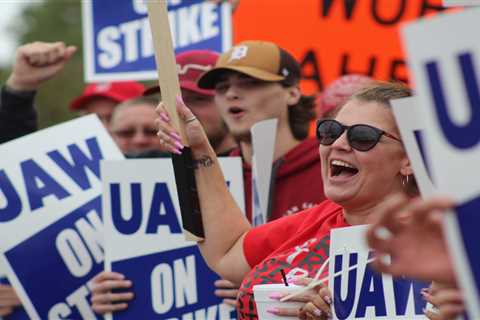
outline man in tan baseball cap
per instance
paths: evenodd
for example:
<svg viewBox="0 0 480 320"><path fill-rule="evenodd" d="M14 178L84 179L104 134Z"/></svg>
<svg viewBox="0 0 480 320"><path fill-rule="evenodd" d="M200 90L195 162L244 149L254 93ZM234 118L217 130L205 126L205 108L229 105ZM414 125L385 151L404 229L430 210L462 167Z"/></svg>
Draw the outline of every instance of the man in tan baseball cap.
<svg viewBox="0 0 480 320"><path fill-rule="evenodd" d="M229 130L239 144L239 148L235 149L231 155L241 156L244 162L243 169L247 216L251 221L252 189L252 144L250 130L254 124L260 121L274 118L278 119L277 136L274 150L270 209L268 213L269 221L293 213L325 200L322 182L318 178L321 169L318 153L318 141L307 136L310 122L315 116L313 97L302 96L299 86L300 76L300 66L294 57L274 43L262 41L246 41L236 45L220 56L214 68L202 75L197 83L200 88L213 89L215 93L215 102ZM228 288L228 284L224 282L216 284L219 292L225 293L224 297L234 298L236 291ZM240 291L240 298L247 293ZM242 312L249 313L246 307Z"/></svg>

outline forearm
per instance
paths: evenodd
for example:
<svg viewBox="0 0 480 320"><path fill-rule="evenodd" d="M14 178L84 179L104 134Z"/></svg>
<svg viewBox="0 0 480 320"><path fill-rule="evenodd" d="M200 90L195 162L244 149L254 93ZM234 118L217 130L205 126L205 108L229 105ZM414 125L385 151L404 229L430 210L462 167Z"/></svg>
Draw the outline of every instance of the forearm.
<svg viewBox="0 0 480 320"><path fill-rule="evenodd" d="M192 150L194 159L196 163L195 175L199 197L205 236L205 241L199 244L200 249L205 259L211 268L218 273L229 278L238 278L241 276L236 273L243 273L245 268L240 267L237 271L237 263L241 266L245 265L242 246L239 242L243 241L243 235L251 228L250 224L235 202L227 187L223 174L219 165L218 160L211 146L208 145L200 149Z"/></svg>

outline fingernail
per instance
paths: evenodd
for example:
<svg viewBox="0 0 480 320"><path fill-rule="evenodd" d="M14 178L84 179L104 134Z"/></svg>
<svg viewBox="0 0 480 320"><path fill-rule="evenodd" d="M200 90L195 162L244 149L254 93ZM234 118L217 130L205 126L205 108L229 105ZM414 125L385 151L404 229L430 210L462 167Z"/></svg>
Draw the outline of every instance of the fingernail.
<svg viewBox="0 0 480 320"><path fill-rule="evenodd" d="M126 284L129 286L133 285L132 284L132 281L128 280L126 280Z"/></svg>
<svg viewBox="0 0 480 320"><path fill-rule="evenodd" d="M181 140L181 137L175 132L171 132L170 135L177 140Z"/></svg>
<svg viewBox="0 0 480 320"><path fill-rule="evenodd" d="M325 296L324 299L328 304L331 304L332 302L331 298L329 296Z"/></svg>
<svg viewBox="0 0 480 320"><path fill-rule="evenodd" d="M421 293L428 293L429 292L429 288L422 288L421 291Z"/></svg>
<svg viewBox="0 0 480 320"><path fill-rule="evenodd" d="M160 116L164 121L169 122L170 120L169 116L164 112L162 112L161 111Z"/></svg>
<svg viewBox="0 0 480 320"><path fill-rule="evenodd" d="M181 104L184 104L183 99L181 95L177 95L176 97L176 101Z"/></svg>
<svg viewBox="0 0 480 320"><path fill-rule="evenodd" d="M174 148L173 153L180 155L183 153L179 150L177 149L176 148L175 150Z"/></svg>
<svg viewBox="0 0 480 320"><path fill-rule="evenodd" d="M315 315L319 317L322 315L322 311L318 309L315 309L314 312Z"/></svg>
<svg viewBox="0 0 480 320"><path fill-rule="evenodd" d="M268 313L276 315L278 314L279 310L278 308L270 308L272 309L268 309L267 312Z"/></svg>
<svg viewBox="0 0 480 320"><path fill-rule="evenodd" d="M175 141L175 143L174 143L177 148L181 150L184 148L183 143L182 145L179 141Z"/></svg>
<svg viewBox="0 0 480 320"><path fill-rule="evenodd" d="M427 309L425 308L423 308L422 311L425 315L427 313Z"/></svg>
<svg viewBox="0 0 480 320"><path fill-rule="evenodd" d="M278 300L284 296L280 293L276 292L274 293L273 293L268 297L272 299Z"/></svg>

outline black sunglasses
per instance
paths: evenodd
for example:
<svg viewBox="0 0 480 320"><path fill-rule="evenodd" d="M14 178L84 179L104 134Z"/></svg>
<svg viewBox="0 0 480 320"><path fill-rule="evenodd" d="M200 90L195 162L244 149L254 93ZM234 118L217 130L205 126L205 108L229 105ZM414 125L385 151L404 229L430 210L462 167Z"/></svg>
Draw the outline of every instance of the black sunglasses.
<svg viewBox="0 0 480 320"><path fill-rule="evenodd" d="M360 151L367 151L373 148L379 141L382 135L384 135L397 141L402 142L399 138L380 129L366 124L358 124L350 126L346 126L335 120L329 119L322 120L318 120L316 134L318 140L321 145L331 145L342 135L345 130L347 130L347 139L350 146L354 149Z"/></svg>

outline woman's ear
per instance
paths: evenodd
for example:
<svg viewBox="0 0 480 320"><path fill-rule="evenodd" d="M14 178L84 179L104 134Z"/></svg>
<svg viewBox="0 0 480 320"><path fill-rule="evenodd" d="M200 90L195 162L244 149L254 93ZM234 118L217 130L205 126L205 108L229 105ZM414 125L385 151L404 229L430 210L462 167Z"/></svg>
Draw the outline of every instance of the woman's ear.
<svg viewBox="0 0 480 320"><path fill-rule="evenodd" d="M412 175L413 173L413 169L409 160L406 156L401 162L401 166L400 171L401 175L406 176Z"/></svg>
<svg viewBox="0 0 480 320"><path fill-rule="evenodd" d="M289 87L287 92L288 96L287 99L287 104L288 106L292 106L296 105L299 101L302 95L299 86L291 86L293 87Z"/></svg>

